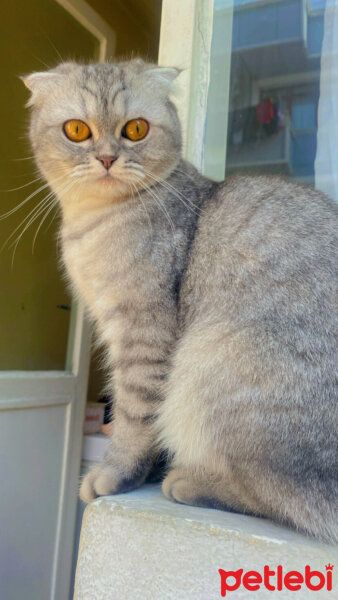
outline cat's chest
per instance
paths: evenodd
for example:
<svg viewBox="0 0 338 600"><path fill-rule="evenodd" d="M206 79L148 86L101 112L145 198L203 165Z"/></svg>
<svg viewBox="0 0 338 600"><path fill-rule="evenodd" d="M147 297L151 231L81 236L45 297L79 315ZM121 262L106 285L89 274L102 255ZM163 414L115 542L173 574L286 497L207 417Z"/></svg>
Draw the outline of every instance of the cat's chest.
<svg viewBox="0 0 338 600"><path fill-rule="evenodd" d="M69 276L78 293L93 314L97 318L119 300L124 293L124 288L128 285L132 285L133 275L133 262L131 248L126 248L123 239L113 239L111 232L99 229L91 234L80 236L63 236L63 259Z"/></svg>
<svg viewBox="0 0 338 600"><path fill-rule="evenodd" d="M178 230L174 233L159 229L149 230L140 219L131 217L118 224L116 219L106 222L102 220L95 226L89 222L81 229L62 230L63 259L69 276L75 288L102 330L106 331L108 321L116 333L116 327L125 326L128 316L124 307L128 306L141 311L154 310L154 306L171 306L171 297L182 268L182 256L184 252L186 237L183 230Z"/></svg>
<svg viewBox="0 0 338 600"><path fill-rule="evenodd" d="M170 243L162 238L155 240L148 238L144 230L121 228L102 226L88 232L84 235L63 235L63 259L69 276L78 293L92 313L95 318L99 320L112 314L112 308L120 302L124 303L133 299L136 303L144 306L153 301L154 295L167 295L171 284L171 279L174 275L174 268L175 257Z"/></svg>

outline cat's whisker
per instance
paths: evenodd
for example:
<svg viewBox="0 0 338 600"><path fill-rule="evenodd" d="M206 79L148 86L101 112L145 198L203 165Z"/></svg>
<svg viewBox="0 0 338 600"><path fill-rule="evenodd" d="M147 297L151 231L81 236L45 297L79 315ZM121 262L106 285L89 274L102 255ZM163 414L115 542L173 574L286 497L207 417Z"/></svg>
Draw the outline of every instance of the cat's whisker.
<svg viewBox="0 0 338 600"><path fill-rule="evenodd" d="M152 196L156 203L162 211L163 213L166 217L173 231L175 230L175 227L173 222L166 208L164 203L161 200L149 186L143 182L142 183L143 187L145 188L148 193Z"/></svg>
<svg viewBox="0 0 338 600"><path fill-rule="evenodd" d="M19 237L21 237L26 230L29 226L39 215L42 208L44 209L48 203L51 197L55 196L55 192L50 191L26 216L7 238L1 247L0 252L5 248L7 244L15 234L26 221L31 218L31 220L25 226ZM15 240L11 245L11 248L15 244Z"/></svg>
<svg viewBox="0 0 338 600"><path fill-rule="evenodd" d="M135 195L135 191L132 186L132 183L130 182L126 182L127 184L131 200L132 199L134 199Z"/></svg>
<svg viewBox="0 0 338 600"><path fill-rule="evenodd" d="M70 173L70 178L75 179L77 179L78 183L84 184L85 182L89 180L95 171L92 165L80 165L80 166L73 169L71 175Z"/></svg>
<svg viewBox="0 0 338 600"><path fill-rule="evenodd" d="M5 248L7 244L15 234L20 228L31 216L32 215L36 214L40 209L42 205L45 205L53 194L53 192L49 192L46 197L42 199L28 214L12 232L5 241L2 246L0 250L1 251Z"/></svg>
<svg viewBox="0 0 338 600"><path fill-rule="evenodd" d="M146 176L150 177L154 182L166 189L172 193L190 210L196 214L199 214L203 211L193 203L189 199L185 197L173 186L166 181L153 175L150 171L142 168L142 173ZM135 171L134 172L136 175Z"/></svg>
<svg viewBox="0 0 338 600"><path fill-rule="evenodd" d="M188 178L195 183L196 183L195 179L189 174L185 171L181 170L176 167L173 172L174 173L176 172L182 174L183 176Z"/></svg>
<svg viewBox="0 0 338 600"><path fill-rule="evenodd" d="M32 254L34 253L34 249L36 240L39 232L43 224L47 218L51 211L58 203L58 196L54 193L54 198L52 197L50 208L46 207L43 209L47 211L41 221L36 231L33 239L32 248ZM66 184L63 189L59 195L59 197L62 197L64 191L69 191L69 190L74 184L74 182L71 182L71 184L67 186ZM52 222L53 221L51 221L47 229L49 228Z"/></svg>
<svg viewBox="0 0 338 600"><path fill-rule="evenodd" d="M160 185L172 193L190 210L196 214L201 214L202 210L191 202L191 200L185 197L171 184L167 181L162 179L155 176L149 171L145 171L145 173Z"/></svg>
<svg viewBox="0 0 338 600"><path fill-rule="evenodd" d="M144 202L140 193L135 183L131 183L131 184L137 193L140 201L142 205L144 211L147 217L149 223L149 227L151 232L151 238L153 238L153 228L152 224L145 202Z"/></svg>
<svg viewBox="0 0 338 600"><path fill-rule="evenodd" d="M52 41L47 34L45 34L47 39L51 46L55 51L58 57L63 64L64 60L61 55L59 51L56 47L54 43Z"/></svg>
<svg viewBox="0 0 338 600"><path fill-rule="evenodd" d="M151 172L145 169L145 173L151 177L160 184L167 186L167 188L171 190L181 199L191 205L193 208L198 209L190 199L185 196L174 186L168 181L158 176L156 176Z"/></svg>
<svg viewBox="0 0 338 600"><path fill-rule="evenodd" d="M57 201L54 205L55 209L56 207L57 209L54 213L54 214L51 219L45 230L45 232L47 232L51 226L55 218L58 214L59 212L58 207L58 203Z"/></svg>
<svg viewBox="0 0 338 600"><path fill-rule="evenodd" d="M39 225L35 233L32 244L32 254L34 253L35 243L39 232L43 224L53 208L56 206L57 202L57 198L53 197L51 201L47 206L48 207L44 207L44 210L46 210L45 214L41 220Z"/></svg>
<svg viewBox="0 0 338 600"><path fill-rule="evenodd" d="M135 183L137 179L137 184L138 183L143 182L143 181L145 178L145 174L139 171L133 171L132 169L128 169L128 175L136 176L135 177L136 179L132 178L131 181L133 181ZM126 181L130 181L130 180L124 177L123 180ZM143 186L143 183L142 184Z"/></svg>
<svg viewBox="0 0 338 600"><path fill-rule="evenodd" d="M4 190L0 190L0 192L6 193L11 192L17 191L24 188L29 186L37 182L38 181L43 180L43 178L40 174L40 176L27 183L22 185L15 188Z"/></svg>
<svg viewBox="0 0 338 600"><path fill-rule="evenodd" d="M10 178L23 178L23 177L27 178L27 176L31 176L32 174L36 176L38 174L38 170L36 168L33 172L31 171L28 173L23 172L11 174Z"/></svg>
<svg viewBox="0 0 338 600"><path fill-rule="evenodd" d="M40 170L37 168L34 169L27 173L23 172L17 173L11 175L11 178L21 178L25 177L30 176L33 174L34 176L38 176L39 174L39 178L43 180L44 178L41 174ZM3 192L8 191L6 190L0 190ZM59 173L63 172L61 171L63 170L59 170ZM12 190L7 190L10 191Z"/></svg>
<svg viewBox="0 0 338 600"><path fill-rule="evenodd" d="M33 192L26 198L12 209L4 214L0 215L0 220L3 220L11 215L17 211L23 206L30 200L36 196L39 193L45 189L50 186L50 183L46 183ZM51 182L53 184L60 180L64 175L59 177L55 180Z"/></svg>
<svg viewBox="0 0 338 600"><path fill-rule="evenodd" d="M36 211L25 226L22 231L19 235L12 243L9 247L14 247L13 253L12 256L11 264L12 270L14 265L14 260L17 247L22 237L25 232L34 221L39 217L49 204L50 200L50 198L49 198L44 201L43 206L39 206L38 210Z"/></svg>
<svg viewBox="0 0 338 600"><path fill-rule="evenodd" d="M38 57L33 54L32 53L32 57L39 62L48 69L52 69L51 68L48 64Z"/></svg>
<svg viewBox="0 0 338 600"><path fill-rule="evenodd" d="M63 185L63 180L67 179L66 178L63 172L61 175L47 183L41 186L27 197L20 203L14 207L14 208L0 216L0 220L2 220L6 218L11 215L18 210L25 204L30 200L32 199L39 193L52 185L55 185L56 183L60 184L61 179L61 185Z"/></svg>
<svg viewBox="0 0 338 600"><path fill-rule="evenodd" d="M90 169L90 166L88 165L82 165L75 167L72 171L70 177L76 177L83 174L87 174Z"/></svg>
<svg viewBox="0 0 338 600"><path fill-rule="evenodd" d="M133 169L133 168L139 171L144 171L143 166L136 162L132 161L128 161L123 165L125 169ZM132 166L129 166L130 165Z"/></svg>
<svg viewBox="0 0 338 600"><path fill-rule="evenodd" d="M20 161L33 160L35 158L34 155L31 156L19 158L14 158L8 160L12 161Z"/></svg>
<svg viewBox="0 0 338 600"><path fill-rule="evenodd" d="M172 228L174 231L174 225L172 220L168 212L164 202L162 202L161 197L157 196L153 189L149 185L145 183L143 176L142 178L139 178L139 182L142 182L142 187L151 195L166 217ZM133 174L136 175L136 173Z"/></svg>
<svg viewBox="0 0 338 600"><path fill-rule="evenodd" d="M33 222L47 209L47 217L50 212L51 208L55 206L57 198L55 192L51 191L47 196L47 197L38 204L38 210L35 211L31 218L25 226L22 231L18 237L11 245L11 247L15 246L14 247L11 264L13 270L14 261L16 250L21 239L24 234ZM36 238L41 226L44 221L44 217L34 237L32 248L32 252L34 252L34 247ZM73 181L69 187L69 182L66 182L63 187L61 193L68 188L72 187ZM23 223L30 215L34 211L31 211L26 219L21 223L19 228ZM18 228L17 228L10 237L13 235Z"/></svg>

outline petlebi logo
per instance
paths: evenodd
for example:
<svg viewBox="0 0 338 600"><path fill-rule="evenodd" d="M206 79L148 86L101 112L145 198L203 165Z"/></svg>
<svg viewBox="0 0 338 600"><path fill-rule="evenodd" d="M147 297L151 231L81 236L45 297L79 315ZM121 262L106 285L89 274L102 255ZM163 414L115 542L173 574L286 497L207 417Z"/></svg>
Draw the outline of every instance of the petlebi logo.
<svg viewBox="0 0 338 600"><path fill-rule="evenodd" d="M285 572L283 566L279 564L276 568L272 568L268 565L264 566L263 572L254 571L254 570L244 572L244 569L233 570L228 571L219 568L219 572L221 579L221 596L225 597L232 592L242 587L250 591L257 591L263 588L270 591L280 591L284 590L297 591L308 588L307 589L313 591L325 590L332 591L332 573L334 566L330 563L325 566L325 572L314 570L308 565L305 566L304 572L294 570Z"/></svg>

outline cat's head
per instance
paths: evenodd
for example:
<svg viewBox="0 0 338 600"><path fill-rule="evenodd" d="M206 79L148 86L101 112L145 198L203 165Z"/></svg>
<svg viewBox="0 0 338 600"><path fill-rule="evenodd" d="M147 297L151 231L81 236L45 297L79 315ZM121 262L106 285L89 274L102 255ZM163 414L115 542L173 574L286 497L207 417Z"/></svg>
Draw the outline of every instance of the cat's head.
<svg viewBox="0 0 338 600"><path fill-rule="evenodd" d="M38 166L63 203L81 203L82 197L91 198L93 203L110 202L130 196L131 192L153 183L156 178L165 178L174 168L179 160L181 147L181 132L176 110L169 98L173 81L179 72L176 68L159 67L136 59L126 63L82 65L70 62L62 64L48 71L34 73L22 78L32 94L28 104L32 109L30 137Z"/></svg>

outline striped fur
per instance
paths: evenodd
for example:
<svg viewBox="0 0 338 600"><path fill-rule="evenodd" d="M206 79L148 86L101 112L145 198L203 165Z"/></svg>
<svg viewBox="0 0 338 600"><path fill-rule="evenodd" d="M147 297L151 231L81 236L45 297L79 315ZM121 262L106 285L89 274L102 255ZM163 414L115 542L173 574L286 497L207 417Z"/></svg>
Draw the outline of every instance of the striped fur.
<svg viewBox="0 0 338 600"><path fill-rule="evenodd" d="M326 540L337 540L337 345L337 209L333 202L316 191L274 177L241 177L218 184L206 179L181 158L181 132L175 108L169 97L177 71L135 61L128 63L83 66L68 62L46 73L29 75L25 81L32 92L31 138L38 166L59 198L63 217L61 235L64 264L75 293L86 303L102 344L106 346L106 361L115 400L112 442L104 461L88 474L81 487L81 498L87 502L99 495L126 491L143 484L161 447L167 450L174 464L163 483L164 494L172 500L266 516ZM92 138L78 145L66 140L61 124L73 118L84 120L92 130ZM124 139L121 132L127 120L139 117L149 121L149 135L138 143ZM101 181L105 169L96 158L99 153L117 156L111 171L113 178Z"/></svg>

